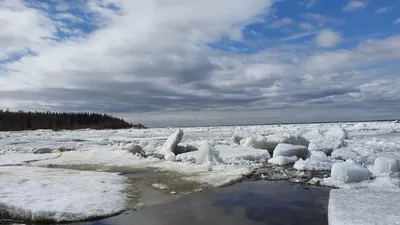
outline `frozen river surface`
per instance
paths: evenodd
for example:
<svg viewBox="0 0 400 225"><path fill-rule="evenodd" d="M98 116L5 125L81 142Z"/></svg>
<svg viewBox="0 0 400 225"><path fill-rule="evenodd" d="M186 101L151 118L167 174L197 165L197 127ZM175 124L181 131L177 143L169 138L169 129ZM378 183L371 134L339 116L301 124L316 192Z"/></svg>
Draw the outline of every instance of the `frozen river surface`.
<svg viewBox="0 0 400 225"><path fill-rule="evenodd" d="M364 123L312 124L216 127L166 128L139 130L83 130L54 132L46 130L15 132L0 132L0 215L2 219L11 218L27 221L76 221L113 216L125 211L175 200L186 194L228 185L245 178L273 180L290 178L290 181L321 185L339 188L331 191L328 211L329 224L396 224L400 217L400 207L396 202L400 193L399 167L400 149L400 123L392 122L370 122ZM363 203L371 202L371 196L376 197L375 202L367 207ZM354 205L354 209L350 210L342 205ZM159 200L145 196L158 196ZM157 192L148 194L153 190Z"/></svg>

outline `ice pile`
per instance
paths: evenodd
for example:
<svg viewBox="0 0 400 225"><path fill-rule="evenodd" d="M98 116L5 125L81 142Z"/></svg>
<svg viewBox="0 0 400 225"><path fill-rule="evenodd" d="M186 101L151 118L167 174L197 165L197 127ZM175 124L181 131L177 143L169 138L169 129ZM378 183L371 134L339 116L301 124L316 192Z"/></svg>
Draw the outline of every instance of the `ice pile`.
<svg viewBox="0 0 400 225"><path fill-rule="evenodd" d="M239 165L245 161L250 162L265 162L271 157L268 151L257 149L245 147L234 147L222 145L212 146L208 143L204 142L198 151L194 151L181 154L177 155L176 160L183 162L193 162L200 163L206 161L202 159L214 159L209 161L218 163L229 164L227 165L237 164Z"/></svg>
<svg viewBox="0 0 400 225"><path fill-rule="evenodd" d="M298 170L306 170L317 171L330 170L332 166L332 164L330 158L323 152L315 152L315 151L310 153L310 157L304 160L302 159L298 160L292 167Z"/></svg>
<svg viewBox="0 0 400 225"><path fill-rule="evenodd" d="M345 140L349 138L347 131L338 126L335 126L324 133L321 129L314 129L300 136L296 135L291 135L287 136L283 135L273 135L274 143L277 143L273 151L273 158L269 160L269 163L277 165L285 165L294 163L294 168L298 170L312 170L316 171L325 170L330 170L332 166L332 162L336 162L327 154L331 154L333 150L338 150L345 145Z"/></svg>
<svg viewBox="0 0 400 225"><path fill-rule="evenodd" d="M327 154L331 154L334 149L337 149L345 146L345 140L349 138L347 131L342 128L338 126L336 126L324 133L321 130L317 129L309 132L303 135L306 139L310 141L309 150L312 151L322 151L326 153Z"/></svg>
<svg viewBox="0 0 400 225"><path fill-rule="evenodd" d="M281 143L296 145L301 145L304 147L308 147L309 143L305 138L298 135L282 134L277 134L265 136L242 131L236 131L231 138L232 145L240 145L244 147L249 147L257 149L262 149L267 150L271 153L274 152L275 148Z"/></svg>

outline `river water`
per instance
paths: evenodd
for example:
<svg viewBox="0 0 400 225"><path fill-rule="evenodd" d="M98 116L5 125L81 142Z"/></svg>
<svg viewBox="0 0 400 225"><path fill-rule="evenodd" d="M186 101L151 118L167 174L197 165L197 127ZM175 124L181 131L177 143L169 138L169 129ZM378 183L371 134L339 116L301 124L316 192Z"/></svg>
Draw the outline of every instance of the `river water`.
<svg viewBox="0 0 400 225"><path fill-rule="evenodd" d="M191 195L181 198L169 203L156 205L135 211L128 212L118 216L94 222L84 224L89 225L173 225L209 225L213 224L224 225L230 225L237 224L246 225L257 224L280 225L304 224L309 225L327 225L327 208L329 192L330 188L316 187L308 187L294 184L284 181L245 181L247 182L238 183L228 187L214 189Z"/></svg>

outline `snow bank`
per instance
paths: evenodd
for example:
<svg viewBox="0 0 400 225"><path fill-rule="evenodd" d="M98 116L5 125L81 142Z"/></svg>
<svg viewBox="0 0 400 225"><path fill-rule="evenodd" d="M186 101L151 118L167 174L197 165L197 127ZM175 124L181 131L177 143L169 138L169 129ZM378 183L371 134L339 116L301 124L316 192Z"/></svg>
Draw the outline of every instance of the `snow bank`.
<svg viewBox="0 0 400 225"><path fill-rule="evenodd" d="M347 131L341 127L337 125L327 131L325 134L326 137L330 137L340 139L348 139L349 137Z"/></svg>
<svg viewBox="0 0 400 225"><path fill-rule="evenodd" d="M42 220L65 221L75 221L84 220L96 217L110 216L127 209L127 199L122 192L127 188L125 183L126 179L125 177L107 173L75 171L60 169L56 169L29 167L0 167L0 214L7 215L20 220L33 220L38 221Z"/></svg>
<svg viewBox="0 0 400 225"><path fill-rule="evenodd" d="M314 129L302 135L302 137L303 137L309 141L316 139L323 138L324 136L323 137L323 132L319 129Z"/></svg>
<svg viewBox="0 0 400 225"><path fill-rule="evenodd" d="M304 146L300 145L295 145L289 144L282 143L278 144L273 153L273 157L282 156L286 156L290 157L292 156L296 156L299 158L307 158L309 154L309 153L308 149Z"/></svg>
<svg viewBox="0 0 400 225"><path fill-rule="evenodd" d="M331 190L330 192L328 208L328 220L330 225L391 225L400 224L400 192L377 191L366 189L354 189L352 190L338 189L336 190Z"/></svg>
<svg viewBox="0 0 400 225"><path fill-rule="evenodd" d="M376 159L373 168L373 175L377 176L384 175L391 175L400 171L399 161L396 159L385 157L379 157L377 158Z"/></svg>
<svg viewBox="0 0 400 225"><path fill-rule="evenodd" d="M338 181L346 183L359 182L364 180L368 180L370 178L370 174L369 170L363 167L349 163L337 163L332 166L331 175L331 179L334 181Z"/></svg>
<svg viewBox="0 0 400 225"><path fill-rule="evenodd" d="M296 156L286 157L288 156L277 156L275 157L274 157L268 160L268 164L269 163L276 165L280 165L280 166L289 164L294 163L298 160L298 157Z"/></svg>

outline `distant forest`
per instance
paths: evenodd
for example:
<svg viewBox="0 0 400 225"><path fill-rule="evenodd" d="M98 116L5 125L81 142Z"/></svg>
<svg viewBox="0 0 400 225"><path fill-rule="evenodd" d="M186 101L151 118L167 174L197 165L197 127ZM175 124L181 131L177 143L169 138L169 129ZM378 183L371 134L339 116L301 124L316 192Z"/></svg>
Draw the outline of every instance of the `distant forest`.
<svg viewBox="0 0 400 225"><path fill-rule="evenodd" d="M86 113L70 113L48 112L26 112L22 111L14 112L0 110L0 131L9 131L32 130L41 129L64 130L83 129L87 128L94 129L114 129L135 128L142 129L146 127L141 124L134 125L123 120L106 114Z"/></svg>

